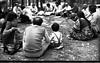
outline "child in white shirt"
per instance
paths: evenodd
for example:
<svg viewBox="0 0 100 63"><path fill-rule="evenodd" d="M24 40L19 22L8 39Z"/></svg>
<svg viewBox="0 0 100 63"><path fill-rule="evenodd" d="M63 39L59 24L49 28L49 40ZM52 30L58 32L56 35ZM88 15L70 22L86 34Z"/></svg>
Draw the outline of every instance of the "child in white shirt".
<svg viewBox="0 0 100 63"><path fill-rule="evenodd" d="M59 32L59 24L55 23L51 26L51 27L53 31L53 33L49 36L51 37L49 37L51 42L50 46L53 48L57 49L61 49L63 47L62 38L62 34L63 33Z"/></svg>

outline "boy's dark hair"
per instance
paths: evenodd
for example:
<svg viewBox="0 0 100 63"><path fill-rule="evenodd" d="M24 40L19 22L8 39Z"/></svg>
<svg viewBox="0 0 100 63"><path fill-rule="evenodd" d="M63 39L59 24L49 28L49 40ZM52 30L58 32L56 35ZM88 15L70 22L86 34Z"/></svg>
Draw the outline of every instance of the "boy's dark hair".
<svg viewBox="0 0 100 63"><path fill-rule="evenodd" d="M34 19L33 17L33 24L35 25L39 25L40 27L43 21L43 19L39 17L35 17Z"/></svg>
<svg viewBox="0 0 100 63"><path fill-rule="evenodd" d="M6 19L8 20L6 21L12 21L17 18L17 15L13 12L9 12Z"/></svg>
<svg viewBox="0 0 100 63"><path fill-rule="evenodd" d="M47 3L47 6L50 7L50 3Z"/></svg>
<svg viewBox="0 0 100 63"><path fill-rule="evenodd" d="M96 5L93 4L89 6L89 11L93 13L96 12Z"/></svg>
<svg viewBox="0 0 100 63"><path fill-rule="evenodd" d="M58 23L54 23L51 27L53 31L58 31L59 29L59 24Z"/></svg>

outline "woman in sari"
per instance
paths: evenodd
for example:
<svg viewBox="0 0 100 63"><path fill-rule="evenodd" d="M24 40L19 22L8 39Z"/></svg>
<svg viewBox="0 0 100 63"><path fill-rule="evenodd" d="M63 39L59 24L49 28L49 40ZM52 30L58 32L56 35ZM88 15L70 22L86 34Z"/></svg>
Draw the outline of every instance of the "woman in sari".
<svg viewBox="0 0 100 63"><path fill-rule="evenodd" d="M81 11L80 10L77 14L78 18L76 22L75 21L75 25L74 25L70 34L70 37L76 40L89 40L93 38L94 36L94 34L91 28L91 24L90 23L85 17L84 13Z"/></svg>

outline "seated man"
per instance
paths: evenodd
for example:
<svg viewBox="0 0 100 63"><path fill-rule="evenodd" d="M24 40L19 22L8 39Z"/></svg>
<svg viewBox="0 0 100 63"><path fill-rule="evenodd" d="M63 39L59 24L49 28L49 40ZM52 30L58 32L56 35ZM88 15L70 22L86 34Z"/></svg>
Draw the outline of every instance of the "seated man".
<svg viewBox="0 0 100 63"><path fill-rule="evenodd" d="M50 42L49 43L49 38L47 32L44 27L41 26L43 21L42 18L38 17L35 17L33 20L33 25L30 26L26 28L23 36L23 46L24 56L27 57L39 57L43 55L43 54L46 50ZM45 38L46 42L43 41L43 38Z"/></svg>
<svg viewBox="0 0 100 63"><path fill-rule="evenodd" d="M65 17L70 16L68 15L72 13L69 11L71 10L71 6L68 5L68 3L64 3L62 7L61 14L61 15Z"/></svg>
<svg viewBox="0 0 100 63"><path fill-rule="evenodd" d="M27 6L27 7L23 9L23 15L27 16L29 18L28 21L31 20L32 20L33 16L33 13L31 11L29 6Z"/></svg>
<svg viewBox="0 0 100 63"><path fill-rule="evenodd" d="M89 8L90 15L89 15L88 19L91 23L92 28L95 30L95 34L96 32L100 32L100 10L99 12L96 8L96 5L90 5Z"/></svg>
<svg viewBox="0 0 100 63"><path fill-rule="evenodd" d="M83 4L82 11L85 15L87 17L89 15L88 6L87 4Z"/></svg>
<svg viewBox="0 0 100 63"><path fill-rule="evenodd" d="M64 3L62 11L63 10L67 10L65 11L71 10L71 6L69 5L67 4L69 3Z"/></svg>
<svg viewBox="0 0 100 63"><path fill-rule="evenodd" d="M22 12L21 8L20 8L18 3L16 3L13 9L13 12L19 16L20 18L20 15Z"/></svg>
<svg viewBox="0 0 100 63"><path fill-rule="evenodd" d="M61 16L60 15L62 9L62 5L60 5L57 1L54 6L54 11L53 11L57 16Z"/></svg>
<svg viewBox="0 0 100 63"><path fill-rule="evenodd" d="M32 3L31 2L31 6L29 6L29 7L31 11L34 15L38 12L38 9L36 5Z"/></svg>
<svg viewBox="0 0 100 63"><path fill-rule="evenodd" d="M50 15L52 12L53 14L54 6L49 3L48 2L44 8L45 15Z"/></svg>

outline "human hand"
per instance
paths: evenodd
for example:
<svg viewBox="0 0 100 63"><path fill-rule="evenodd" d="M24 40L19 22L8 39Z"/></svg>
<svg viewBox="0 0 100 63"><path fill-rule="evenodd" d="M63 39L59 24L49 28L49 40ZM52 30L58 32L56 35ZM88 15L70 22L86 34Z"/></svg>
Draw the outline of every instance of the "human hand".
<svg viewBox="0 0 100 63"><path fill-rule="evenodd" d="M15 27L10 28L13 30L11 31L17 31L17 28Z"/></svg>

